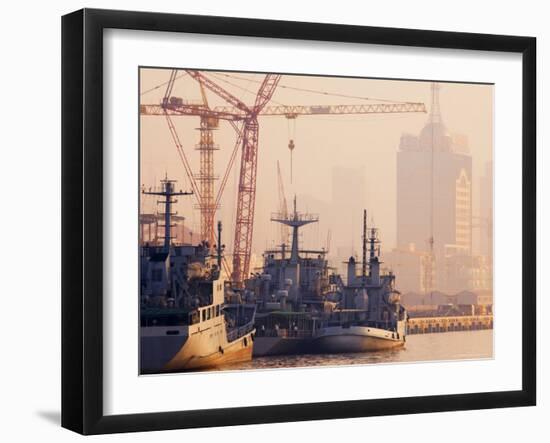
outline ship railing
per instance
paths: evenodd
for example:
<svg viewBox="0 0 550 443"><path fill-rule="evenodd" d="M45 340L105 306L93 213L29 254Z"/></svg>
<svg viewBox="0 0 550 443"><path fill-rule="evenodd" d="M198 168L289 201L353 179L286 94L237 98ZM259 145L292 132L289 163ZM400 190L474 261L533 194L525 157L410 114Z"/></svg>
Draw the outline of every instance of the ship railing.
<svg viewBox="0 0 550 443"><path fill-rule="evenodd" d="M254 330L254 326L253 322L250 322L245 325L239 327L235 329L231 330L227 332L227 341L230 342L234 341L243 336Z"/></svg>
<svg viewBox="0 0 550 443"><path fill-rule="evenodd" d="M270 217L272 221L284 220L285 221L311 221L315 222L319 220L319 216L316 214L305 213L293 214L287 214L279 212L273 212Z"/></svg>
<svg viewBox="0 0 550 443"><path fill-rule="evenodd" d="M314 335L311 330L294 330L282 329L276 330L272 329L263 331L259 329L257 331L257 335L263 337L269 337L292 338L310 338Z"/></svg>

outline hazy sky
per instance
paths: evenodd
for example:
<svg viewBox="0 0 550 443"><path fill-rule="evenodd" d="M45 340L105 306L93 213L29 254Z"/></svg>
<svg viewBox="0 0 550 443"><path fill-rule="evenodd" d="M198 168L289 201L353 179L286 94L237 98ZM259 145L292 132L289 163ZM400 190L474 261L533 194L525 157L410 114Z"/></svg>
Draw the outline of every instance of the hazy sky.
<svg viewBox="0 0 550 443"><path fill-rule="evenodd" d="M269 221L270 213L278 210L277 160L281 165L286 196L289 203L295 193L309 204L301 209L320 214L322 220L318 225L304 229L303 246L313 247L325 245L329 227L323 214L332 198L332 171L335 166L362 168L365 172L365 202L354 202L352 214L342 214L343 219L354 219L355 244L359 246L361 213L357 209L365 206L380 229L385 250L394 247L396 236L396 154L402 133L418 134L429 118L427 114L391 114L389 115L301 116L293 123L282 117L260 117L259 155L253 252L260 253L266 247L278 242L278 227ZM377 102L343 96L366 97L386 100L424 102L429 110L430 98L430 82L295 76L283 75L270 104L294 105L359 104ZM492 160L493 138L493 86L443 83L440 90L440 105L444 123L452 134L462 134L467 137L473 161L473 216L479 214L479 184L485 163ZM165 173L178 181L178 187L189 189L189 183L171 137L164 117L141 116L141 183L147 187L156 185ZM248 104L252 103L263 74L229 73L240 78L230 78L220 73L206 73L209 77ZM237 173L240 164L236 162L222 199L222 207L217 218L224 222L224 242L230 246L233 241ZM199 153L194 149L199 139L199 117L173 117L178 133L194 169L198 172ZM166 91L164 86L148 91L169 79L170 70L141 69L141 104L158 104ZM221 149L216 152L215 169L217 175L222 177L235 142L235 133L228 123L222 121L214 139ZM198 84L187 75L176 81L172 94L190 100L201 100ZM177 206L179 213L187 217L187 225L199 232L199 214L192 207L195 201L188 197L182 197ZM294 139L296 147L293 153L293 179L290 183L290 155L288 147L289 137ZM350 233L348 238L332 238L332 247L349 243L354 234ZM207 93L210 106L225 104L211 93ZM145 211L152 211L154 200L144 200ZM291 88L328 92L334 95L300 91ZM474 230L474 254L479 234ZM355 197L351 190L350 201Z"/></svg>

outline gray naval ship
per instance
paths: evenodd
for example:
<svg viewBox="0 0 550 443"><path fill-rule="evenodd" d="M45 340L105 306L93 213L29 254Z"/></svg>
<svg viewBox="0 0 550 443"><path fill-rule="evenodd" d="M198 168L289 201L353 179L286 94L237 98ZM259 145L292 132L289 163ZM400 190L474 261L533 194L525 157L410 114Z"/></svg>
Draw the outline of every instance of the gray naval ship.
<svg viewBox="0 0 550 443"><path fill-rule="evenodd" d="M407 310L400 303L400 292L395 289L395 275L390 271L384 274L381 269L380 252L380 242L377 228L367 229L367 214L364 210L363 237L363 259L361 265L361 273L357 272L357 263L354 257L350 257L347 263L347 283L343 289L341 302L322 327L315 331L313 338L313 346L318 352L327 353L356 352L377 351L405 346L408 318ZM345 316L347 312L354 313L351 318Z"/></svg>
<svg viewBox="0 0 550 443"><path fill-rule="evenodd" d="M360 352L379 350L404 346L406 334L407 314L399 299L399 292L394 289L395 277L393 273L382 273L380 267L380 243L377 230L373 228L367 231L365 210L363 237L363 259L360 273L356 272L358 263L352 256L347 264L347 283L330 267L327 258L327 249L307 250L299 248L299 228L318 221L318 216L298 213L294 199L294 212L288 216L274 214L270 220L292 228L292 241L290 252L284 243L277 249L265 251L263 269L246 281L245 292L248 299L256 300L257 308L255 327L256 331L253 356L292 354Z"/></svg>
<svg viewBox="0 0 550 443"><path fill-rule="evenodd" d="M162 244L141 244L140 252L140 374L204 369L251 360L253 344L255 305L236 304L229 306L225 304L225 292L230 290L224 279L222 270L221 223L218 223L218 244L216 248L203 241L197 245L176 243L172 241L171 232L173 215L171 206L176 202L175 196L189 194L175 191L174 181L166 179L161 181L161 190L143 193L165 198L158 203L164 204L164 213L160 214L164 222L164 240Z"/></svg>

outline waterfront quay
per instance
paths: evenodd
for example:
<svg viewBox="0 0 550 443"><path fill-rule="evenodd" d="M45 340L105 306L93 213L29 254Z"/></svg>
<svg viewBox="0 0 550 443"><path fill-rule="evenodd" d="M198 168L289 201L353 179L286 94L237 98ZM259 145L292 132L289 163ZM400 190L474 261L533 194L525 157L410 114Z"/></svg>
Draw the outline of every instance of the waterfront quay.
<svg viewBox="0 0 550 443"><path fill-rule="evenodd" d="M422 317L410 318L408 322L408 334L422 334L443 332L464 331L469 331L489 329L493 329L493 315L474 315L470 316L457 316L435 317Z"/></svg>

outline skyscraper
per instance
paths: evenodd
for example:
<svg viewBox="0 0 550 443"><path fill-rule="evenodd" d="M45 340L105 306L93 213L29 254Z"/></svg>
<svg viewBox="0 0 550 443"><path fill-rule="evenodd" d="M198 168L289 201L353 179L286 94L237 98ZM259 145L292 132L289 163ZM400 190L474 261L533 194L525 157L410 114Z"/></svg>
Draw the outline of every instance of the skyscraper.
<svg viewBox="0 0 550 443"><path fill-rule="evenodd" d="M472 161L465 138L452 136L444 125L440 110L439 99L439 85L432 84L432 97L430 114L426 124L418 136L405 134L401 138L397 159L397 249L401 250L429 252L433 257L434 271L429 270L435 281L426 285L436 289L445 290L457 286L450 281L454 278L454 270L445 268L449 259L458 256L466 258L471 256L472 248Z"/></svg>

